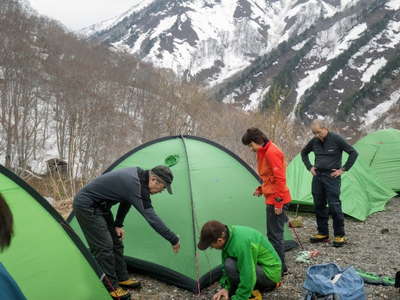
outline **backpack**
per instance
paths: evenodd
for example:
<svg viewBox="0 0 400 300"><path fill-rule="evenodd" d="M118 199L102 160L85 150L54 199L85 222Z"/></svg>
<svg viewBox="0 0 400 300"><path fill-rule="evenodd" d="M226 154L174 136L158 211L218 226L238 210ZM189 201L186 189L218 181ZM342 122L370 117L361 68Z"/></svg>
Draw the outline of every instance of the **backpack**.
<svg viewBox="0 0 400 300"><path fill-rule="evenodd" d="M342 270L338 265L332 263L322 264L312 266L308 268L305 281L303 286L307 293L304 300L366 300L366 296L364 290L364 282L352 266Z"/></svg>

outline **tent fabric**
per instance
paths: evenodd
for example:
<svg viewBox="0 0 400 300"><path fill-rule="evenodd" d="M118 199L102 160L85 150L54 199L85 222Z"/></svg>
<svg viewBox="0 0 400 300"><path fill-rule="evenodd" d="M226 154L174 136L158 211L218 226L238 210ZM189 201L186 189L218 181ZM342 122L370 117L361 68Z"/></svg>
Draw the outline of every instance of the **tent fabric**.
<svg viewBox="0 0 400 300"><path fill-rule="evenodd" d="M125 155L115 162L106 172L120 168L135 166L149 169L157 165L170 165L174 175L174 180L172 184L173 195L166 193L157 194L152 197L155 210L163 220L181 239L181 251L177 254L173 253L170 244L157 234L134 209L130 210L125 221L126 238L124 242L128 265L138 270L146 272L159 279L183 288L197 292L202 288L218 280L221 274L220 266L221 262L220 252L216 250L199 251L196 246L199 238L201 227L205 222L215 219L227 224L247 225L257 229L265 234L266 230L266 217L264 200L251 195L259 184L258 177L250 167L233 153L221 146L206 139L190 136L173 136L159 139L140 146ZM287 249L297 245L286 227L285 236ZM82 235L78 224L74 218L70 224L78 233ZM118 207L114 205L114 213Z"/></svg>
<svg viewBox="0 0 400 300"><path fill-rule="evenodd" d="M0 253L0 261L14 279L27 299L32 300L52 299L69 300L111 299L99 278L102 274L94 260L80 240L70 227L45 199L19 177L4 167L0 165L0 192L8 203L14 218L14 237L9 248Z"/></svg>
<svg viewBox="0 0 400 300"><path fill-rule="evenodd" d="M344 213L357 219L363 221L372 213L384 210L386 202L396 195L392 190L383 184L377 176L370 172L369 168L362 159L357 159L353 167L342 175L341 192L340 198L342 202L342 207ZM313 200L311 192L312 175L305 167L299 153L289 164L287 170L287 181L292 197L292 204L296 204L308 206L313 206ZM314 153L309 153L310 161L314 161ZM343 154L343 162L347 161L347 154Z"/></svg>
<svg viewBox="0 0 400 300"><path fill-rule="evenodd" d="M359 153L359 157L364 160L374 174L380 179L382 183L386 185L396 192L400 193L400 130L392 129L387 129L381 130L369 134L357 142L354 146Z"/></svg>

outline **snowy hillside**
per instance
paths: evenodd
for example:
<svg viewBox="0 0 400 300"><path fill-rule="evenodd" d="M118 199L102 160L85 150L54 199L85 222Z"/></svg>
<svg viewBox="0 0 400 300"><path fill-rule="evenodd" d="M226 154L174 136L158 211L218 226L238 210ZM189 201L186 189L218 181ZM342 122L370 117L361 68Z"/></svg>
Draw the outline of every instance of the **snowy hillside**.
<svg viewBox="0 0 400 300"><path fill-rule="evenodd" d="M381 117L376 117L376 125L400 103L391 96L400 86L399 80L394 80L391 86L382 85L386 77L394 76L400 41L400 0L308 0L304 1L290 0L265 1L261 0L206 0L172 1L149 0L138 2L126 13L113 19L92 26L82 31L89 38L132 53L141 59L158 67L171 69L181 77L207 86L213 97L226 103L232 103L246 110L269 109L277 100L291 120L306 121L314 117L328 116L332 121L353 122L355 126L372 127L370 115L379 110ZM381 89L381 94L372 96L372 90Z"/></svg>
<svg viewBox="0 0 400 300"><path fill-rule="evenodd" d="M214 87L212 91L217 98L227 103L236 103L245 109L254 108L268 109L277 101L290 119L307 122L315 117L326 117L339 126L356 129L361 128L376 128L393 125L395 119L399 119L400 59L400 1L373 1L361 3L330 18L323 20L300 35L292 38L267 55L263 55L241 72Z"/></svg>
<svg viewBox="0 0 400 300"><path fill-rule="evenodd" d="M276 1L254 0L224 0L218 1L206 0L172 1L149 0L139 2L123 15L82 30L82 34L89 35L94 39L108 43L120 49L124 49L161 68L170 68L180 75L195 78L210 86L217 84L251 64L257 56L268 53L280 43L307 30L318 20L327 18L356 4L359 1L347 1L317 0L307 1L287 0Z"/></svg>

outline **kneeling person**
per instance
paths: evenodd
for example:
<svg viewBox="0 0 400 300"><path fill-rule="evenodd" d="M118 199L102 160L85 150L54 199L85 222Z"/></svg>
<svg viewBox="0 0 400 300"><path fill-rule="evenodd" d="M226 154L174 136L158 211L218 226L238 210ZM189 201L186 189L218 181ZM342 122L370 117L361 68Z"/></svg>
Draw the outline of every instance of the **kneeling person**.
<svg viewBox="0 0 400 300"><path fill-rule="evenodd" d="M238 225L228 226L216 221L209 221L202 226L200 241L198 245L199 250L204 250L210 247L216 249L222 250L223 275L220 281L220 283L223 288L213 296L213 300L219 300L228 299L235 300L262 299L261 293L253 288L261 290L271 290L277 287L281 280L282 263L274 248L265 236L253 228Z"/></svg>

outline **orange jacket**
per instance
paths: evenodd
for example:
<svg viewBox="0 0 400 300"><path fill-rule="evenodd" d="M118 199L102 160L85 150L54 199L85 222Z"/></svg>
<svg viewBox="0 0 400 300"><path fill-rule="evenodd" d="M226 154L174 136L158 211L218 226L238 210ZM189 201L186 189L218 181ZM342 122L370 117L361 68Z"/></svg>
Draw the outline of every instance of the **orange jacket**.
<svg viewBox="0 0 400 300"><path fill-rule="evenodd" d="M258 173L264 183L256 189L264 195L266 204L271 204L278 208L282 208L287 203L291 202L291 197L290 192L286 184L286 165L283 152L273 143L270 140L266 145L257 151L257 157ZM281 198L282 202L277 202L275 198Z"/></svg>

